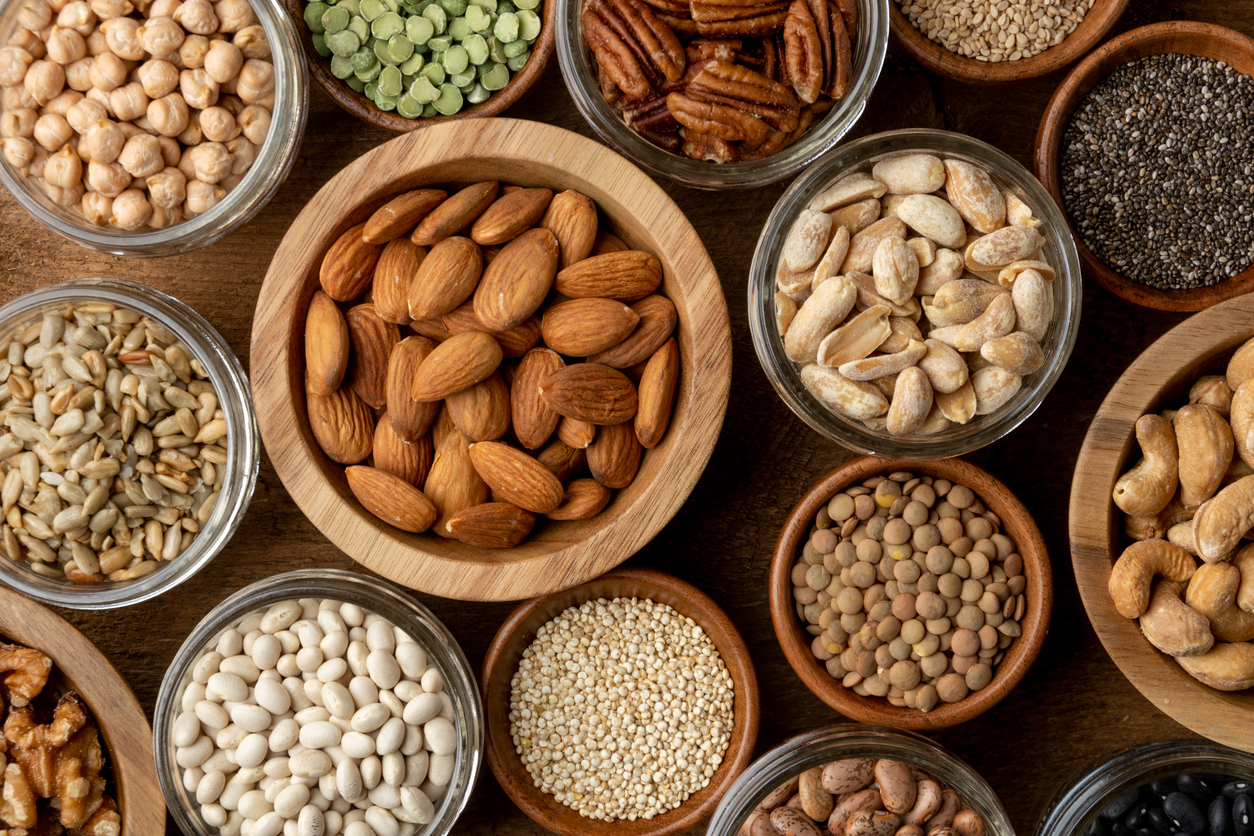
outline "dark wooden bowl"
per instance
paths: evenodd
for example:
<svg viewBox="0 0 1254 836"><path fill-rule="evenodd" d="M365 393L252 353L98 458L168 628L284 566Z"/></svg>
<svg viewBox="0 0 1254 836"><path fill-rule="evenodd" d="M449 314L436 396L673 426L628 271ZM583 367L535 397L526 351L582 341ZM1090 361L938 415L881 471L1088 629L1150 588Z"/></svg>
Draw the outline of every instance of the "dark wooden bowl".
<svg viewBox="0 0 1254 836"><path fill-rule="evenodd" d="M496 116L516 102L540 77L552 54L555 43L555 7L557 0L543 0L541 4L542 29L532 48L532 55L521 71L513 74L508 84L481 104L468 107L454 115L407 119L393 112L382 111L366 96L353 90L342 80L332 75L328 59L318 54L313 45L310 32L303 15L306 0L282 0L282 5L292 18L312 78L340 107L364 122L395 133L403 133L422 129L438 123L470 118Z"/></svg>
<svg viewBox="0 0 1254 836"><path fill-rule="evenodd" d="M1098 0L1078 27L1060 44L1030 58L1009 62L990 63L963 57L930 40L911 24L894 0L889 0L891 32L896 42L926 69L954 80L973 83L1001 83L1030 79L1051 73L1069 65L1085 54L1110 30L1126 8L1129 0Z"/></svg>
<svg viewBox="0 0 1254 836"><path fill-rule="evenodd" d="M1200 22L1171 21L1138 28L1113 39L1096 50L1071 71L1053 94L1039 126L1034 149L1034 173L1065 214L1059 165L1065 132L1072 115L1083 99L1098 83L1119 66L1153 55L1168 53L1180 53L1224 61L1243 74L1254 75L1254 40L1230 29ZM1254 267L1212 286L1190 290L1163 290L1129 280L1106 265L1088 248L1072 226L1072 233L1086 274L1107 290L1127 301L1146 308L1169 311L1198 311L1247 292L1254 286Z"/></svg>
<svg viewBox="0 0 1254 836"><path fill-rule="evenodd" d="M829 473L804 495L791 512L777 541L769 577L769 600L773 625L787 660L804 684L830 707L853 720L915 731L931 731L967 722L997 704L1015 687L1038 656L1048 631L1052 607L1052 572L1045 544L1028 510L1000 480L983 470L960 459L914 462L863 457L848 463ZM810 651L811 640L796 612L792 594L791 572L818 510L838 492L875 476L899 471L946 479L969 486L985 504L1002 519L1002 531L1013 540L1024 562L1027 602L1020 637L1010 646L990 685L954 704L940 703L929 713L890 704L885 698L861 697L832 677Z"/></svg>
<svg viewBox="0 0 1254 836"><path fill-rule="evenodd" d="M720 800L751 760L759 723L759 694L754 668L746 646L735 626L715 602L694 586L671 575L645 568L617 569L573 589L524 602L512 612L498 630L485 656L481 676L487 733L486 760L503 789L524 813L544 828L563 836L586 836L591 833L618 836L664 836L692 828L712 813ZM540 791L515 752L510 732L509 712L511 681L525 650L534 639L539 628L566 609L594 598L637 597L668 605L697 623L716 645L734 684L734 725L725 757L708 785L673 810L649 820L607 822L586 818Z"/></svg>

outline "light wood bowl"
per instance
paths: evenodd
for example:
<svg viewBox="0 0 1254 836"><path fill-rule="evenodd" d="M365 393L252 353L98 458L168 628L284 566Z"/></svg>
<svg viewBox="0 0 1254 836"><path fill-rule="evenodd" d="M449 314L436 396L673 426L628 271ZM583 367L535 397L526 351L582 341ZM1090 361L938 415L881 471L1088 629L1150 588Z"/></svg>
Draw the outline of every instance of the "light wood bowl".
<svg viewBox="0 0 1254 836"><path fill-rule="evenodd" d="M937 730L968 721L999 703L1020 681L1039 654L1048 631L1053 602L1051 565L1044 541L1029 511L1002 482L982 469L956 458L926 462L898 461L863 456L830 472L805 494L791 512L777 540L769 575L769 602L774 629L787 660L807 688L833 709L858 722L878 724L915 731ZM990 685L954 704L939 703L930 713L892 705L884 698L862 697L833 678L811 652L811 639L797 615L792 594L791 572L819 509L839 492L876 475L885 475L901 470L965 484L1002 520L1002 532L1012 539L1024 561L1027 602L1020 635L1009 648Z"/></svg>
<svg viewBox="0 0 1254 836"><path fill-rule="evenodd" d="M1136 620L1123 618L1115 609L1107 587L1113 563L1131 541L1124 534L1124 515L1111 501L1115 480L1131 466L1137 449L1134 437L1134 422L1143 414L1188 402L1188 389L1199 375L1222 372L1232 352L1254 334L1254 298L1247 296L1221 303L1184 321L1157 340L1131 364L1108 393L1091 424L1078 458L1070 496L1069 523L1072 561L1083 604L1096 633L1120 670L1155 707L1186 727L1217 742L1254 753L1254 690L1226 693L1209 688L1188 675L1172 658L1158 651L1142 636Z"/></svg>
<svg viewBox="0 0 1254 836"><path fill-rule="evenodd" d="M522 603L507 618L496 633L484 659L481 680L487 732L486 761L506 793L527 816L546 829L563 836L667 836L693 827L711 814L728 789L750 762L759 726L759 691L752 660L740 633L719 606L696 587L673 576L652 569L628 568L614 570L582 586ZM541 626L568 608L595 598L644 598L667 605L696 622L714 642L734 683L734 725L725 757L707 787L695 793L675 809L649 820L605 822L586 818L538 790L514 748L509 720L511 680L525 651Z"/></svg>
<svg viewBox="0 0 1254 836"><path fill-rule="evenodd" d="M454 115L407 119L396 113L381 110L366 96L353 90L346 82L332 75L328 58L321 57L315 49L303 13L308 0L282 0L283 7L292 19L312 78L340 107L362 121L379 128L398 133L420 130L438 124L471 118L496 116L515 103L541 76L552 55L555 43L555 0L542 0L540 11L543 28L532 47L532 55L521 71L513 74L508 84L481 104L469 106Z"/></svg>
<svg viewBox="0 0 1254 836"><path fill-rule="evenodd" d="M54 666L47 688L53 688L60 682L76 691L86 704L101 735L108 770L112 773L115 797L121 816L122 833L128 836L161 836L165 833L166 809L156 770L151 727L134 694L116 670L86 637L51 610L10 589L0 586L0 639L39 650L52 659Z"/></svg>
<svg viewBox="0 0 1254 836"><path fill-rule="evenodd" d="M1071 71L1053 94L1039 126L1034 148L1034 173L1066 216L1061 187L1060 161L1065 133L1074 112L1088 93L1117 67L1149 56L1167 53L1180 53L1224 61L1243 74L1254 75L1254 40L1230 29L1198 22L1171 21L1138 28L1113 39L1096 50ZM1086 245L1072 225L1071 229L1085 274L1107 290L1125 300L1146 308L1169 311L1199 311L1254 289L1254 267L1212 286L1188 290L1164 290L1127 279L1100 260Z"/></svg>
<svg viewBox="0 0 1254 836"><path fill-rule="evenodd" d="M517 600L575 586L617 565L649 541L672 517L691 492L710 457L724 417L730 388L731 336L726 305L715 269L695 230L672 200L650 179L628 161L595 142L559 128L517 120L479 119L449 123L397 138L359 158L326 184L302 211L278 247L261 290L253 325L251 377L258 422L267 452L287 490L304 513L337 546L366 567L402 585L436 595L465 600ZM319 262L332 241L395 194L429 184L466 183L485 179L579 191L594 199L616 233L630 245L656 254L664 268L663 290L676 306L681 364L680 382L670 427L662 443L644 455L637 478L597 517L585 521L540 524L530 538L514 549L483 550L431 534L407 534L384 523L365 510L349 491L343 468L324 455L312 436L305 408L303 334L306 308L318 282Z"/></svg>
<svg viewBox="0 0 1254 836"><path fill-rule="evenodd" d="M912 25L900 9L896 0L888 0L891 30L894 40L926 69L954 80L973 83L1002 83L1030 79L1060 70L1083 56L1113 27L1128 5L1128 0L1097 0L1078 27L1060 44L1032 57L1011 62L988 63L960 56L928 38Z"/></svg>

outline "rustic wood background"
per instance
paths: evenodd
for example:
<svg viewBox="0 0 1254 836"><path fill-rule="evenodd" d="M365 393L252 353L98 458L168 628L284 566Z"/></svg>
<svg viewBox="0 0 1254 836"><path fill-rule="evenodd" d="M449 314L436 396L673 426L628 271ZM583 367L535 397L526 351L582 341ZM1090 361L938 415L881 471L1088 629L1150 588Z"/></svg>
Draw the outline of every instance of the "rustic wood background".
<svg viewBox="0 0 1254 836"><path fill-rule="evenodd" d="M1054 391L1034 416L1007 438L967 458L1003 479L1034 513L1054 560L1056 588L1052 630L1042 655L1017 690L989 714L933 737L973 765L996 789L1020 834L1032 832L1054 792L1085 765L1136 744L1193 735L1142 698L1104 653L1081 606L1069 560L1066 513L1073 465L1089 422L1109 387L1137 353L1183 317L1135 309L1086 281L1081 333L1072 360ZM750 341L744 284L759 228L787 184L752 190L711 194L666 185L703 238L723 281L735 340L732 395L720 443L691 498L663 533L629 562L670 571L698 585L722 605L743 633L756 664L763 691L759 754L794 734L842 720L803 687L784 660L771 628L765 589L769 560L779 528L794 503L816 480L853 455L813 434L782 405L762 373ZM252 312L270 258L299 209L338 169L390 136L356 122L315 89L306 137L291 176L269 205L246 227L212 246L189 255L155 260L125 260L82 250L34 223L6 193L0 195L0 302L38 285L86 275L125 278L153 284L191 304L220 330L247 366ZM151 712L162 674L185 636L208 610L240 587L278 572L317 567L355 568L300 514L264 457L255 497L238 535L214 564L178 589L152 602L120 612L62 613L92 639L126 677L144 708ZM1039 118L1062 73L1009 87L985 88L951 82L926 73L892 48L878 86L854 136L903 127L933 127L966 133L990 142L1028 166ZM1225 25L1254 36L1254 0L1140 0L1131 4L1113 34L1156 21L1189 19ZM544 832L518 811L485 769L469 808L453 832L512 836ZM511 604L465 604L420 596L453 631L476 666ZM555 59L535 88L505 115L542 121L592 135L567 95Z"/></svg>

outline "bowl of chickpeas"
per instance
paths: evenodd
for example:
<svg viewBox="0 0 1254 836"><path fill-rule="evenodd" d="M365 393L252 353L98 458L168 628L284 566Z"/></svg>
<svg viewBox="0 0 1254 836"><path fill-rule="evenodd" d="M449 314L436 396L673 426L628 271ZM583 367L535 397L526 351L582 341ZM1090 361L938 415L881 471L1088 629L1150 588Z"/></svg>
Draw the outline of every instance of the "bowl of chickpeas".
<svg viewBox="0 0 1254 836"><path fill-rule="evenodd" d="M276 0L16 0L0 8L0 183L42 224L85 247L123 256L155 256L186 252L212 243L247 221L266 203L285 179L296 156L307 118L308 75L294 26Z"/></svg>

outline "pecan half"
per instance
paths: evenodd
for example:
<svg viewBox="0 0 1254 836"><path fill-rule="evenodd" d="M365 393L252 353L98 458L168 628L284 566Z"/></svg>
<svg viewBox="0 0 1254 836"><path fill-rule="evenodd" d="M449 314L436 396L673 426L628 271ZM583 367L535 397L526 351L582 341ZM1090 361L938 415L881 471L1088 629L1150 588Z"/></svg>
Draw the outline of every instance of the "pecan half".
<svg viewBox="0 0 1254 836"><path fill-rule="evenodd" d="M678 134L673 132L663 133L652 131L640 131L640 135L647 141L659 147L672 152L681 150L681 140Z"/></svg>
<svg viewBox="0 0 1254 836"><path fill-rule="evenodd" d="M856 38L858 15L857 0L833 0L834 5L838 8L849 39L852 43Z"/></svg>
<svg viewBox="0 0 1254 836"><path fill-rule="evenodd" d="M683 129L683 139L682 150L685 155L693 159L721 163L734 161L738 157L734 147L728 142L714 135Z"/></svg>
<svg viewBox="0 0 1254 836"><path fill-rule="evenodd" d="M764 37L781 31L787 16L787 4L778 4L754 7L753 16L730 19L719 17L718 9L724 9L728 7L712 7L707 4L694 2L692 6L695 25L697 32L706 37L744 37L749 36Z"/></svg>
<svg viewBox="0 0 1254 836"><path fill-rule="evenodd" d="M631 101L646 98L665 80L676 81L682 76L686 63L683 48L674 32L658 18L652 9L639 0L588 0L584 6L581 19L588 44L603 70Z"/></svg>
<svg viewBox="0 0 1254 836"><path fill-rule="evenodd" d="M831 28L833 51L832 65L825 92L834 99L841 100L848 94L853 79L851 31L846 29L845 19L837 9L832 8L829 15Z"/></svg>
<svg viewBox="0 0 1254 836"><path fill-rule="evenodd" d="M789 132L796 129L800 106L792 91L762 75L746 68L724 62L715 61L708 65L688 86L685 94L693 100L732 107L743 111L761 120L774 129Z"/></svg>
<svg viewBox="0 0 1254 836"><path fill-rule="evenodd" d="M821 87L824 91L830 86L833 60L832 31L830 23L831 4L826 0L806 0L811 17L815 25L819 40L822 47L821 54L823 73Z"/></svg>
<svg viewBox="0 0 1254 836"><path fill-rule="evenodd" d="M806 0L793 0L789 10L783 33L786 49L785 57L789 74L793 82L792 86L800 100L808 104L817 100L824 87L823 44Z"/></svg>
<svg viewBox="0 0 1254 836"><path fill-rule="evenodd" d="M667 106L679 124L688 130L700 134L708 134L728 141L753 140L762 141L772 128L760 119L735 107L695 100L681 93L669 93L667 99Z"/></svg>
<svg viewBox="0 0 1254 836"><path fill-rule="evenodd" d="M739 154L739 160L746 161L763 159L783 149L788 143L791 133L771 129L761 141L748 141L740 143Z"/></svg>
<svg viewBox="0 0 1254 836"><path fill-rule="evenodd" d="M653 97L623 104L622 115L627 124L636 131L665 133L675 131L679 126L674 117L667 108L665 94Z"/></svg>
<svg viewBox="0 0 1254 836"><path fill-rule="evenodd" d="M590 61L593 73L597 77L598 86L604 101L610 104L620 102L623 98L622 90L618 86L601 67L594 54L591 54Z"/></svg>
<svg viewBox="0 0 1254 836"><path fill-rule="evenodd" d="M683 15L659 12L657 16L660 21L671 28L673 32L680 35L689 36L697 35L698 31L695 22L691 17L690 12L686 11Z"/></svg>

